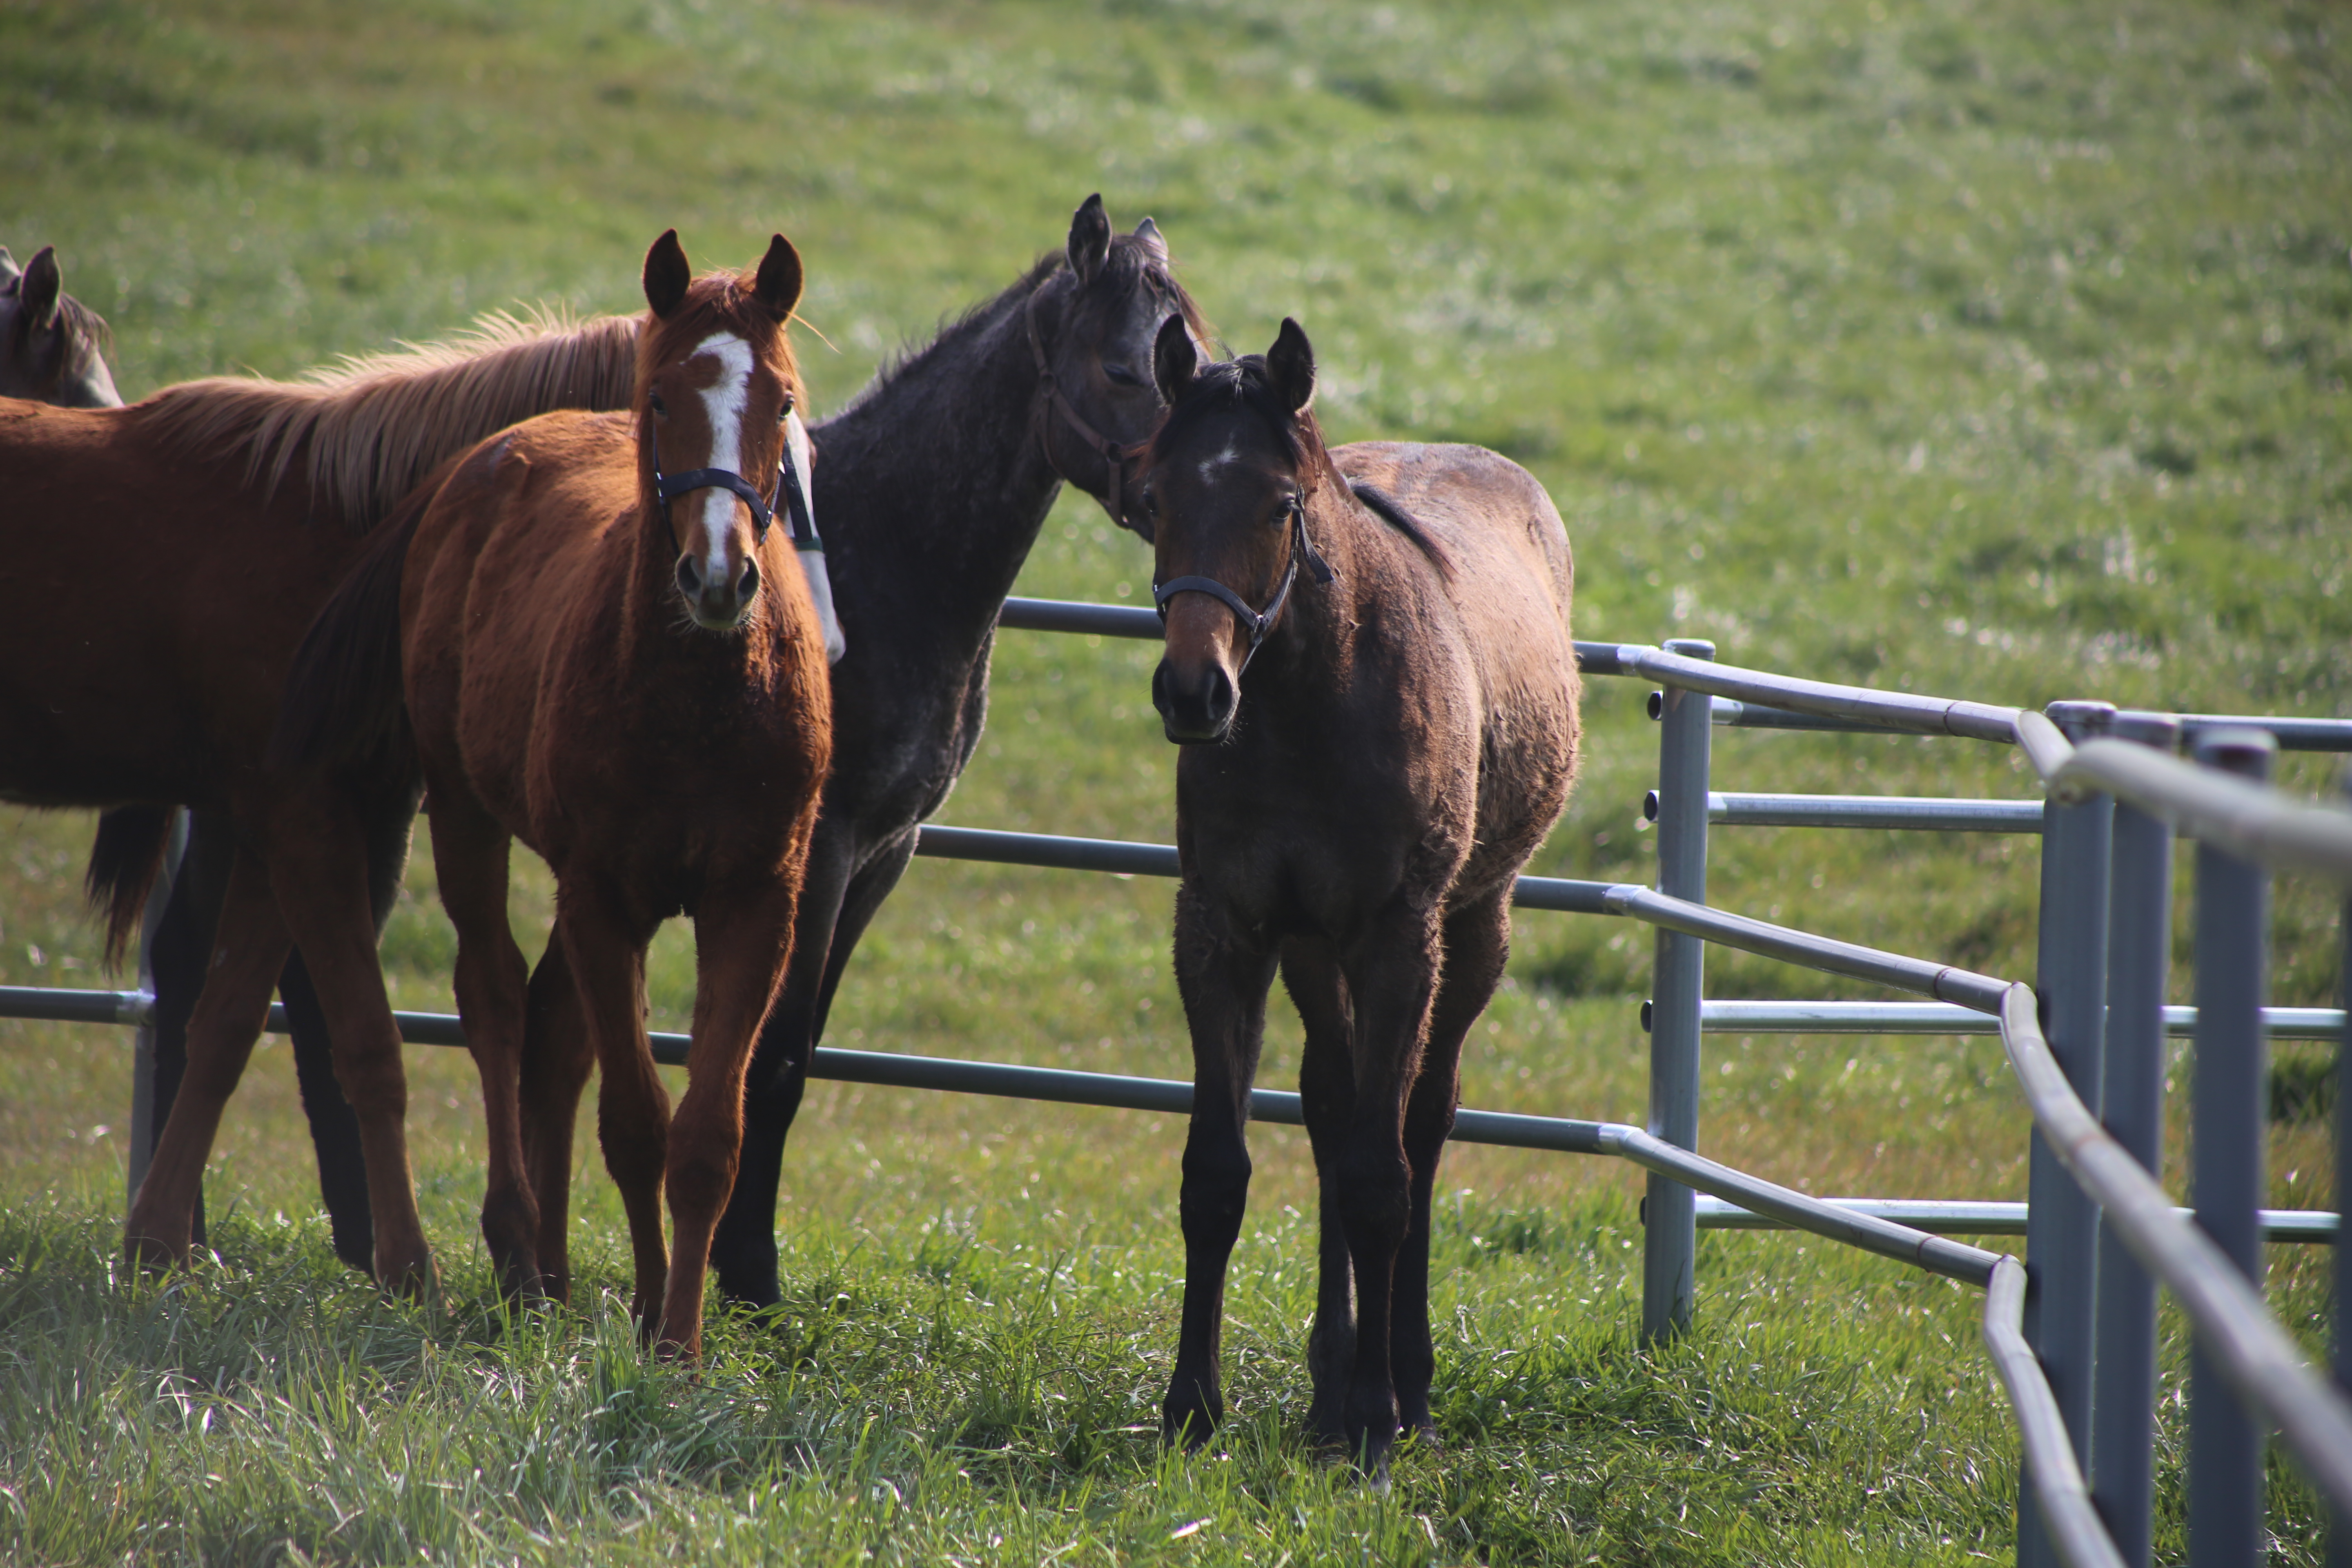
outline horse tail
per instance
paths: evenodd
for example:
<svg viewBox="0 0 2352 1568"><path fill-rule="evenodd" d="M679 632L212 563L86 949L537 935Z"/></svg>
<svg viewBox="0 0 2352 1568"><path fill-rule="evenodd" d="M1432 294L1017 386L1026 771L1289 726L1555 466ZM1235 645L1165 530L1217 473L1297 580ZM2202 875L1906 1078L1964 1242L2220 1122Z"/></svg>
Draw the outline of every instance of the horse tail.
<svg viewBox="0 0 2352 1568"><path fill-rule="evenodd" d="M318 765L381 764L404 769L414 742L404 700L401 592L405 557L421 521L446 476L446 469L427 479L400 503L311 622L289 668L268 753L271 767L295 769Z"/></svg>
<svg viewBox="0 0 2352 1568"><path fill-rule="evenodd" d="M112 809L101 814L85 877L85 891L93 910L102 918L105 928L103 963L110 971L119 966L140 938L147 900L162 868L169 841L173 806L139 804Z"/></svg>

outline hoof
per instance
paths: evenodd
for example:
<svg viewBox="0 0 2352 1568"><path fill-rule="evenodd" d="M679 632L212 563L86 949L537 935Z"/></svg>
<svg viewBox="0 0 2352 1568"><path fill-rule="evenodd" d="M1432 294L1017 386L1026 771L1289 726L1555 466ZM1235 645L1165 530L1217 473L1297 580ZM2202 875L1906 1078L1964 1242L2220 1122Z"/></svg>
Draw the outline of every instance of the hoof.
<svg viewBox="0 0 2352 1568"><path fill-rule="evenodd" d="M440 1299L440 1284L434 1262L428 1250L407 1258L378 1255L374 1276L380 1287L389 1295L404 1300L429 1303Z"/></svg>
<svg viewBox="0 0 2352 1568"><path fill-rule="evenodd" d="M1162 1440L1167 1447L1187 1452L1197 1452L1210 1442L1220 1422L1220 1414L1198 1407L1181 1409L1170 1409L1163 1412Z"/></svg>
<svg viewBox="0 0 2352 1568"><path fill-rule="evenodd" d="M152 1234L134 1230L125 1234L124 1257L131 1266L149 1275L160 1275L185 1268L189 1260L189 1246L184 1240L177 1244Z"/></svg>

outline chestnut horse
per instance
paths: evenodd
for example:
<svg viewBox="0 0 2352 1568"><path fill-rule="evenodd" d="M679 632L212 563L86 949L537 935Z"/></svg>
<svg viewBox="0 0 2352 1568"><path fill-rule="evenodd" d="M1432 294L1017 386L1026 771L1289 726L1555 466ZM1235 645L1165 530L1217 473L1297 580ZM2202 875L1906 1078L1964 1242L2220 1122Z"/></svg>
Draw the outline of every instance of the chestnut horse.
<svg viewBox="0 0 2352 1568"><path fill-rule="evenodd" d="M558 880L556 933L575 993L541 1005L578 1014L601 1065L600 1136L630 1222L639 1320L660 1346L696 1355L710 1237L732 1184L740 1144L745 1067L783 970L832 742L825 638L786 529L768 526L794 493L786 449L800 385L785 328L803 285L798 254L778 235L754 276L692 279L673 230L654 244L644 269L648 305L631 418L550 415L482 445L444 470L321 615L287 687L285 754L324 762L403 724L425 777L441 895L459 938L455 989L491 1121L484 1233L508 1290L527 1296L541 1289L540 1253L560 1249L532 1196L540 1169L569 1170L570 1142L526 1132L541 1106L521 1093L528 974L506 917L509 847L517 837L545 858ZM696 921L698 967L688 1089L673 1124L644 1026L644 952L661 921L682 911ZM390 1016L379 983L369 994L329 997L338 1039L353 1007ZM675 1268L665 1252L659 1208L666 1183L675 1227ZM281 887L302 868L276 868Z"/></svg>
<svg viewBox="0 0 2352 1568"><path fill-rule="evenodd" d="M444 458L519 418L557 406L625 405L637 346L633 318L568 326L490 320L471 340L376 357L296 384L222 378L179 384L130 408L80 412L5 401L0 406L0 797L41 806L107 806L91 874L118 951L132 933L163 855L173 805L197 808L190 861L219 874L187 879L179 964L159 973L159 1035L165 1035L227 942L247 953L275 942L271 985L290 952L265 879L248 882L246 908L213 932L214 900L268 829L282 786L263 763L287 667L310 619L367 543L366 531ZM387 908L406 853L414 786L405 779L381 785L352 842L376 914ZM167 1258L185 1256L202 1162L167 1180L170 1202L133 1218ZM360 1131L375 1215L415 1209L403 1153L379 1173L367 1130ZM106 515L114 531L102 568L67 518ZM238 1027L258 1035L268 986ZM325 1085L306 1075L305 1101L317 1113ZM305 1011L289 969L289 1001L299 1023ZM348 1134L334 1153L355 1163Z"/></svg>
<svg viewBox="0 0 2352 1568"><path fill-rule="evenodd" d="M1224 1275L1243 1217L1251 1167L1244 1134L1268 990L1277 966L1306 1026L1300 1094L1321 1188L1321 1279L1308 1355L1314 1388L1309 1426L1378 1473L1401 1429L1432 1437L1428 1258L1431 1184L1457 1104L1459 1050L1504 971L1513 880L1563 808L1577 763L1580 684L1568 623L1573 569L1562 520L1538 483L1509 460L1479 447L1369 443L1327 450L1309 408L1316 372L1306 335L1288 319L1268 354L1200 368L1192 338L1171 323L1158 338L1154 375L1171 409L1147 455L1141 515L1156 534L1155 597L1167 628L1152 695L1178 758L1175 969L1194 1047L1196 1096L1183 1162L1181 1211L1187 1258L1180 1342L1162 1423L1171 1440L1200 1442L1223 1415L1218 1363Z"/></svg>
<svg viewBox="0 0 2352 1568"><path fill-rule="evenodd" d="M73 408L116 408L121 402L104 355L108 335L104 322L93 310L63 291L61 268L53 247L43 247L21 270L5 247L0 247L0 397L26 399Z"/></svg>

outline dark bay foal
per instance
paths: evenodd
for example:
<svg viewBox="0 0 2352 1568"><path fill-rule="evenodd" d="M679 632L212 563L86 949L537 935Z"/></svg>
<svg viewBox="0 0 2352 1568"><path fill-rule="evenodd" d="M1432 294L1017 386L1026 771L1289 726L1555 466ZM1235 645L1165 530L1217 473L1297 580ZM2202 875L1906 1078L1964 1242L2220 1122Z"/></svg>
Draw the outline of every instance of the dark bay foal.
<svg viewBox="0 0 2352 1568"><path fill-rule="evenodd" d="M1192 1038L1197 1089L1181 1188L1187 1267L1178 1362L1162 1415L1171 1440L1200 1442L1223 1415L1218 1362L1224 1276L1244 1214L1251 1167L1244 1133L1268 991L1277 967L1306 1026L1301 1095L1321 1188L1321 1287L1308 1352L1314 1391L1309 1426L1380 1474L1400 1430L1432 1436L1428 1257L1431 1186L1456 1107L1460 1047L1503 973L1513 879L1562 810L1577 764L1579 683L1568 622L1573 568L1562 521L1538 483L1507 458L1478 447L1370 443L1327 450L1309 410L1315 371L1306 335L1287 319L1268 354L1200 367L1192 338L1173 322L1156 341L1155 378L1171 410L1147 456L1140 521L1153 531L1167 652L1153 679L1153 699L1179 757L1175 969Z"/></svg>

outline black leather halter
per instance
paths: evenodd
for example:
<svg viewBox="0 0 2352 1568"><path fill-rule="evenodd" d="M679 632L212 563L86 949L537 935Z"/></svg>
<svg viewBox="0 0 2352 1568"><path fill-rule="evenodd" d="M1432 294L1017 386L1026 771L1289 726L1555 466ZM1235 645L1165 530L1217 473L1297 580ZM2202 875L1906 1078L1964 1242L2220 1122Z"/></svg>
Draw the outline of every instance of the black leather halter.
<svg viewBox="0 0 2352 1568"><path fill-rule="evenodd" d="M1293 587L1302 559L1318 583L1328 586L1337 580L1337 574L1313 547L1305 528L1305 498L1295 499L1291 510L1293 544L1290 559L1276 591L1263 612L1253 610L1240 595L1224 584L1207 576L1187 575L1152 585L1155 606L1164 626L1170 600L1186 591L1206 594L1225 603L1249 630L1251 639L1239 673L1245 671L1266 634L1281 612Z"/></svg>
<svg viewBox="0 0 2352 1568"><path fill-rule="evenodd" d="M657 431L648 427L648 439L652 446L655 495L675 554L680 552L668 503L699 489L717 488L730 490L747 504L755 521L755 542L764 543L764 535L776 510L784 510L795 545L819 548L812 512L790 460L789 440L782 456L772 498L763 498L740 475L729 469L707 468L667 476L661 471Z"/></svg>
<svg viewBox="0 0 2352 1568"><path fill-rule="evenodd" d="M1041 448L1050 467L1064 479L1076 484L1054 461L1044 419L1045 405L1050 404L1083 443L1104 458L1108 475L1104 505L1116 522L1128 526L1123 502L1123 479L1126 463L1141 452L1148 442L1124 446L1103 436L1078 413L1059 385L1045 353L1038 322L1038 302L1045 291L1043 285L1030 294L1024 311L1026 331L1040 384L1041 401L1034 422Z"/></svg>

